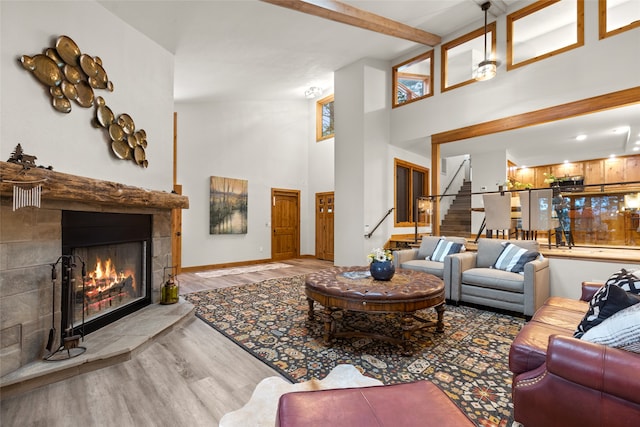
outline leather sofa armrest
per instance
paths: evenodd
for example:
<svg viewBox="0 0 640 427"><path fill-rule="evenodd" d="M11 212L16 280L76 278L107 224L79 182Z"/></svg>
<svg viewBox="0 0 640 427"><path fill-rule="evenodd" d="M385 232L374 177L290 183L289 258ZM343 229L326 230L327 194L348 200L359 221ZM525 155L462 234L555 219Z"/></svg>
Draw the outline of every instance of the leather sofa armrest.
<svg viewBox="0 0 640 427"><path fill-rule="evenodd" d="M393 251L393 260L395 268L401 268L401 264L408 261L416 259L418 254L418 249L413 248L411 249L405 249Z"/></svg>
<svg viewBox="0 0 640 427"><path fill-rule="evenodd" d="M593 296L597 291L599 289L603 286L603 282L587 281L582 281L582 288L581 301L590 301L593 297Z"/></svg>
<svg viewBox="0 0 640 427"><path fill-rule="evenodd" d="M635 380L634 375L640 362L640 354L583 341L572 337L552 335L549 339L545 363L535 369L516 375L513 382L512 392L515 421L529 426L570 427L634 427L640 414L640 382Z"/></svg>
<svg viewBox="0 0 640 427"><path fill-rule="evenodd" d="M543 305L550 295L550 283L549 260L545 258L541 258L530 262L524 265L524 316L533 316L536 310Z"/></svg>
<svg viewBox="0 0 640 427"><path fill-rule="evenodd" d="M632 373L637 372L640 361L640 354L593 343L570 337L554 335L550 337L546 361L546 368L549 373L576 384L640 404L640 382L632 379Z"/></svg>
<svg viewBox="0 0 640 427"><path fill-rule="evenodd" d="M462 279L462 273L476 266L477 252L462 252L464 253L453 254L445 257L445 263L444 267L445 275L444 281L446 286L450 290L449 294L452 301L460 301L460 291Z"/></svg>

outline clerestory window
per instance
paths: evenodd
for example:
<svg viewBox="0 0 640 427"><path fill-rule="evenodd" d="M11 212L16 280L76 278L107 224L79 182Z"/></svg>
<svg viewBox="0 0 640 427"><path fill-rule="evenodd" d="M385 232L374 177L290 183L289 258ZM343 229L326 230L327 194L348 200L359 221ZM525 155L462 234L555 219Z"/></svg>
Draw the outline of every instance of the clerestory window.
<svg viewBox="0 0 640 427"><path fill-rule="evenodd" d="M317 101L316 108L316 138L317 142L325 140L334 137L334 96L333 94Z"/></svg>
<svg viewBox="0 0 640 427"><path fill-rule="evenodd" d="M478 66L484 59L485 46L484 27L446 43L441 46L441 60L442 64L441 77L441 91L443 92L469 84L477 81L473 77L474 72ZM487 25L487 60L495 60L496 52L496 23L493 22Z"/></svg>
<svg viewBox="0 0 640 427"><path fill-rule="evenodd" d="M507 70L514 69L567 51L584 45L584 0L553 0L549 1L536 2L507 16Z"/></svg>
<svg viewBox="0 0 640 427"><path fill-rule="evenodd" d="M433 59L433 50L430 51L408 60L393 67L393 94L392 96L394 108L401 105L419 100L433 95L433 72L434 68Z"/></svg>
<svg viewBox="0 0 640 427"><path fill-rule="evenodd" d="M599 38L602 39L635 28L640 27L640 2L637 0L599 0Z"/></svg>

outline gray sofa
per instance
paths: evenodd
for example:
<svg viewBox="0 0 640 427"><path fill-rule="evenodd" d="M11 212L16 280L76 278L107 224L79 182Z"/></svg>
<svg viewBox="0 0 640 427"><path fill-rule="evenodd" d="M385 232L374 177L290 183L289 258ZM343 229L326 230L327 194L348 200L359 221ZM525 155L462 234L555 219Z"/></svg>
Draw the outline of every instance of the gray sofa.
<svg viewBox="0 0 640 427"><path fill-rule="evenodd" d="M491 268L501 254L504 242L510 242L529 251L538 251L539 246L536 240L508 240L480 238L478 242L477 252L466 252L448 256L451 268L449 279L450 299L455 302L465 302L522 313L526 316L532 316L549 296L549 259L539 258L524 264L524 270L523 274Z"/></svg>
<svg viewBox="0 0 640 427"><path fill-rule="evenodd" d="M422 239L419 249L406 249L398 250L393 252L394 258L393 258L395 269L401 268L420 271L435 275L443 280L445 285L445 298L450 300L450 288L449 288L451 268L449 259L450 255L446 257L444 262L438 262L425 259L432 255L438 242L442 238L457 243L466 244L466 238L455 237L425 236Z"/></svg>

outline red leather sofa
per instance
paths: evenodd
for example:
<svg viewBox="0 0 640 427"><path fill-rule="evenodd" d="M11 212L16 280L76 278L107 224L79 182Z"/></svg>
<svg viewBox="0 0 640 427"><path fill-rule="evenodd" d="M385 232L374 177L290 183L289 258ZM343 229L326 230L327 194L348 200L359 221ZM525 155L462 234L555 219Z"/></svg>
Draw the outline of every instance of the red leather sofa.
<svg viewBox="0 0 640 427"><path fill-rule="evenodd" d="M536 312L515 338L510 348L509 365L513 375L512 395L514 407L514 419L526 427L557 427L623 427L640 426L640 354L588 342L573 337L573 333L587 311L588 303L601 284L590 282L583 282L581 301L551 296Z"/></svg>

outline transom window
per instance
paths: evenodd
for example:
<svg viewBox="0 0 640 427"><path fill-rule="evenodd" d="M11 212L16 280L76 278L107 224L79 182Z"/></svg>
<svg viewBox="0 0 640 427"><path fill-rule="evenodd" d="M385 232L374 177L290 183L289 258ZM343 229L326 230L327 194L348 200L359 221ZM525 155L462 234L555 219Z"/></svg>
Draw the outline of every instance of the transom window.
<svg viewBox="0 0 640 427"><path fill-rule="evenodd" d="M427 97L433 95L432 80L434 66L433 61L433 50L410 59L393 67L393 107L416 101Z"/></svg>
<svg viewBox="0 0 640 427"><path fill-rule="evenodd" d="M317 101L316 108L316 138L317 142L334 137L334 94L328 96Z"/></svg>
<svg viewBox="0 0 640 427"><path fill-rule="evenodd" d="M485 45L484 44L484 27L481 28L442 45L441 50L442 73L441 80L441 91L443 92L472 83L476 81L473 77L474 72L480 62L484 60ZM493 22L487 25L487 60L495 60L496 52L496 23Z"/></svg>
<svg viewBox="0 0 640 427"><path fill-rule="evenodd" d="M416 204L418 198L424 196L428 196L429 170L427 168L398 159L394 159L395 177L395 226L413 226L415 223L415 214L418 214L418 225L425 226L427 220L424 213L419 208Z"/></svg>
<svg viewBox="0 0 640 427"><path fill-rule="evenodd" d="M601 39L635 28L640 27L640 1L636 0L599 0L599 38Z"/></svg>
<svg viewBox="0 0 640 427"><path fill-rule="evenodd" d="M507 71L584 45L584 0L553 0L536 2L507 16Z"/></svg>

